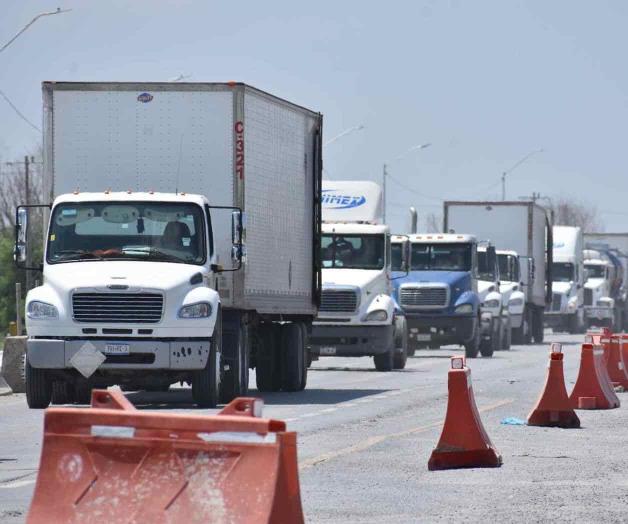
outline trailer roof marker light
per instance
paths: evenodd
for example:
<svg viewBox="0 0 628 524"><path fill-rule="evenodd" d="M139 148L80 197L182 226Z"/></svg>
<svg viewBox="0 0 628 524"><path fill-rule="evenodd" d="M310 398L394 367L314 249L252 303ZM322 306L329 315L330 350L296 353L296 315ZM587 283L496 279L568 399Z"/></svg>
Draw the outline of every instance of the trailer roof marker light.
<svg viewBox="0 0 628 524"><path fill-rule="evenodd" d="M79 193L79 188L77 187L73 192L74 195L78 195Z"/></svg>
<svg viewBox="0 0 628 524"><path fill-rule="evenodd" d="M104 194L108 195L109 194L111 193L111 188L107 188L104 192Z"/></svg>
<svg viewBox="0 0 628 524"><path fill-rule="evenodd" d="M464 368L465 360L463 356L457 356L455 357L451 357L451 368L457 370L462 369Z"/></svg>
<svg viewBox="0 0 628 524"><path fill-rule="evenodd" d="M553 342L555 343L551 343L550 348L551 353L562 353L562 344L557 342Z"/></svg>
<svg viewBox="0 0 628 524"><path fill-rule="evenodd" d="M127 194L132 194L132 190L130 189L128 189L127 192Z"/></svg>

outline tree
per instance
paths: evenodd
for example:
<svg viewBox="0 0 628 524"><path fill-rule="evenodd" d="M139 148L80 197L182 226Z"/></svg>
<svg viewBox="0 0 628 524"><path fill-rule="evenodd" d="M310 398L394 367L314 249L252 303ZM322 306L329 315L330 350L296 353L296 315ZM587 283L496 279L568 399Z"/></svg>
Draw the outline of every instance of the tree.
<svg viewBox="0 0 628 524"><path fill-rule="evenodd" d="M553 215L553 222L555 225L578 226L582 228L583 232L599 232L604 231L604 225L600 217L597 209L594 205L585 203L581 201L569 199L563 197L551 202L550 207Z"/></svg>

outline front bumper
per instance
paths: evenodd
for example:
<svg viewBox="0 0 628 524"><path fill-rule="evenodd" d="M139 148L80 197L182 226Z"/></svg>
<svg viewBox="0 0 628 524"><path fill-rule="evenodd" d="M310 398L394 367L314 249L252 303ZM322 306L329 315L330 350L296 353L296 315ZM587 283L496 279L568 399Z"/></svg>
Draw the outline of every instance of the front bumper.
<svg viewBox="0 0 628 524"><path fill-rule="evenodd" d="M392 346L394 325L382 325L370 326L362 325L346 326L313 324L309 341L310 352L316 356L371 356L386 353Z"/></svg>
<svg viewBox="0 0 628 524"><path fill-rule="evenodd" d="M168 341L133 339L122 340L82 339L63 340L55 339L30 338L27 342L27 353L30 365L35 368L46 369L72 369L71 359L88 341L99 351L105 355L106 360L99 366L98 370L129 370L133 369L152 370L194 370L203 369L207 363L210 347L210 339L177 339ZM130 346L128 354L107 354L106 344L121 344Z"/></svg>
<svg viewBox="0 0 628 524"><path fill-rule="evenodd" d="M585 317L589 319L606 320L614 318L614 313L613 309L608 307L592 306L585 306L584 313L585 311Z"/></svg>
<svg viewBox="0 0 628 524"><path fill-rule="evenodd" d="M406 318L409 330L410 339L413 343L421 345L436 344L440 345L455 344L463 344L469 341L473 337L474 330L475 316L413 316L410 314L406 314Z"/></svg>

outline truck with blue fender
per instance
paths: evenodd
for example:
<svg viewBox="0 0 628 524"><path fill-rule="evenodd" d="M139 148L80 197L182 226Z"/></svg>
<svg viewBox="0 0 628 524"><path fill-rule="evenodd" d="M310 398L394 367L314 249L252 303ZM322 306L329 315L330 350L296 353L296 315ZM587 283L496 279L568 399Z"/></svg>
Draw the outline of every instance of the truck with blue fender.
<svg viewBox="0 0 628 524"><path fill-rule="evenodd" d="M407 237L401 235L392 237L392 245L394 297L398 307L404 314L408 328L410 355L418 348L437 348L443 345L458 344L465 346L466 357L474 358L480 353L484 356L492 356L493 350L490 344L482 344L482 321L481 300L478 291L479 276L477 241L474 236L465 234L412 234ZM493 247L487 249L491 265L495 264L495 251ZM407 261L409 271L404 275L403 260ZM404 256L403 249L408 249L409 253Z"/></svg>

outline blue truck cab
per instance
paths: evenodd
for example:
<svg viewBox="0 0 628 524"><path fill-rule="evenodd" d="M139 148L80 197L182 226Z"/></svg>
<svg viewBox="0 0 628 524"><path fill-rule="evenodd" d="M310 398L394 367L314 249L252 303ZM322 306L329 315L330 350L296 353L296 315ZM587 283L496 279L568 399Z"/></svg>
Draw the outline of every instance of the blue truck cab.
<svg viewBox="0 0 628 524"><path fill-rule="evenodd" d="M394 291L393 295L396 305L406 318L409 343L409 354L420 348L437 348L443 345L457 344L464 345L467 358L475 358L481 349L481 302L478 292L479 273L478 268L477 241L473 235L451 234L412 234L408 235L396 235L391 238L391 248ZM402 263L403 258L409 264L407 275ZM404 248L410 251L402 256Z"/></svg>

